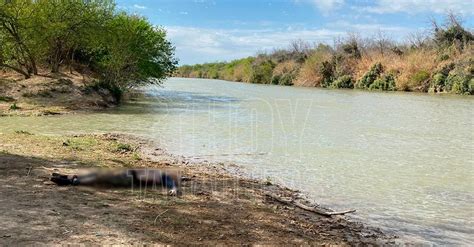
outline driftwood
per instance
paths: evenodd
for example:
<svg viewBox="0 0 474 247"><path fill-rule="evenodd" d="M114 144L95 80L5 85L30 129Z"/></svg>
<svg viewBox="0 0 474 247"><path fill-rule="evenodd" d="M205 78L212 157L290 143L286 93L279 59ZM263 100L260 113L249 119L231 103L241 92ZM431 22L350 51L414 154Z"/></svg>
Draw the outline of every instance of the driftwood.
<svg viewBox="0 0 474 247"><path fill-rule="evenodd" d="M322 210L315 207L311 207L303 204L295 200L289 199L285 199L276 195L272 193L267 192L265 195L275 200L284 204L293 205L304 210L312 212L321 215L331 217L329 216L338 215L344 215L344 214L356 212L356 210L354 209L342 211L334 212L327 212Z"/></svg>

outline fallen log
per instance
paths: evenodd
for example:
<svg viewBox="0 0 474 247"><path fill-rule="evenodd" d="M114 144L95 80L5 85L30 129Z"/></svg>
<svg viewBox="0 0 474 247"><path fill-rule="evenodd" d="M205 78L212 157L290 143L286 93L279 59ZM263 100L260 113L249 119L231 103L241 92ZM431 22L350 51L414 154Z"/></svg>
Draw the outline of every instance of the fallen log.
<svg viewBox="0 0 474 247"><path fill-rule="evenodd" d="M315 207L311 207L303 204L300 202L296 201L292 199L285 199L274 194L266 191L265 195L281 203L295 206L304 210L328 217L336 215L344 215L344 214L356 212L356 210L354 209L342 211L334 212L327 212L322 210Z"/></svg>

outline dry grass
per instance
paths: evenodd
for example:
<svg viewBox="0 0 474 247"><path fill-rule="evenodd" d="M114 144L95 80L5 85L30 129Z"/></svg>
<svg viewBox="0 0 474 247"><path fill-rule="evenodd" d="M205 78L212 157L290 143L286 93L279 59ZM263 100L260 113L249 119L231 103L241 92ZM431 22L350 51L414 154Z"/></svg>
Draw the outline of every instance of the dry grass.
<svg viewBox="0 0 474 247"><path fill-rule="evenodd" d="M323 61L329 61L332 55L328 52L322 51L316 51L308 58L302 66L299 74L296 79L294 83L295 86L317 87L321 85L323 78L321 74L319 69Z"/></svg>
<svg viewBox="0 0 474 247"><path fill-rule="evenodd" d="M299 64L292 60L290 60L279 64L274 68L273 73L274 77L276 75L282 75L288 73L292 73L298 70L299 68Z"/></svg>

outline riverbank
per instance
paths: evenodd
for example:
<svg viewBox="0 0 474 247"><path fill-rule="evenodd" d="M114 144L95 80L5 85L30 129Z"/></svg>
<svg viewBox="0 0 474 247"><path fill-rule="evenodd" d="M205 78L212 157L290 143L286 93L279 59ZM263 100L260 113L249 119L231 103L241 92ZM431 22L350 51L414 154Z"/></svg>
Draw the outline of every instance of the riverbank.
<svg viewBox="0 0 474 247"><path fill-rule="evenodd" d="M9 73L0 74L0 116L12 116L16 115L25 116L58 115L84 111L93 111L113 107L118 104L108 89L99 89L92 87L94 79L83 74L77 73L64 72L53 74L45 74L41 76L34 76L28 79L24 79L17 75Z"/></svg>
<svg viewBox="0 0 474 247"><path fill-rule="evenodd" d="M125 244L149 243L174 244L319 244L355 245L360 244L391 244L394 240L378 230L341 216L326 217L275 201L264 195L269 192L307 204L305 199L295 191L266 182L251 180L230 174L226 165L206 162L197 162L171 155L151 142L124 135L113 134L69 136L50 136L36 135L22 130L14 133L0 133L0 169L2 184L0 195L4 211L1 215L0 227L2 234L0 241L1 245L38 243L51 244L80 243ZM183 197L168 197L163 191L140 191L109 189L93 189L77 187L57 187L48 181L49 174L54 171L70 174L90 167L153 167L178 170L191 180L182 183Z"/></svg>
<svg viewBox="0 0 474 247"><path fill-rule="evenodd" d="M466 27L462 26L462 22L454 15L448 15L444 24L440 25L433 21L433 29L429 31L432 35L404 43L396 42L385 37L382 41L378 38L366 39L353 34L334 42L332 46L322 43L317 44L300 40L293 41L288 47L275 49L268 52L260 52L254 56L223 62L215 62L180 66L175 73L176 77L214 79L261 84L273 84L277 85L330 88L359 89L374 91L408 91L430 93L447 93L467 95L474 95L474 33Z"/></svg>

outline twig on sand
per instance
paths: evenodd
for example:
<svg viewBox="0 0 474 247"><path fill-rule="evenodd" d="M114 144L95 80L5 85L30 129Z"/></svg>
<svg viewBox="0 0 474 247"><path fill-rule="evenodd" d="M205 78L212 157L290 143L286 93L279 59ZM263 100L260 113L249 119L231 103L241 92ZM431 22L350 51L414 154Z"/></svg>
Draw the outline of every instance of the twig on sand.
<svg viewBox="0 0 474 247"><path fill-rule="evenodd" d="M274 194L266 191L265 195L275 200L284 204L293 205L304 210L312 212L321 215L331 217L329 216L338 215L344 215L344 214L356 212L356 210L354 209L336 212L329 212L323 211L314 207L311 207L303 204L295 200L291 199L285 199Z"/></svg>
<svg viewBox="0 0 474 247"><path fill-rule="evenodd" d="M31 172L32 168L32 166L30 166L27 173L27 176L29 176Z"/></svg>
<svg viewBox="0 0 474 247"><path fill-rule="evenodd" d="M155 217L154 222L155 225L157 221L159 217L160 217L168 211L170 210L167 209Z"/></svg>

